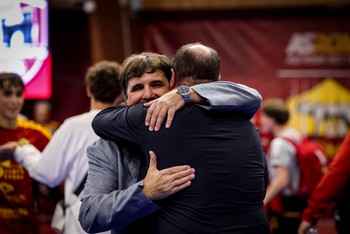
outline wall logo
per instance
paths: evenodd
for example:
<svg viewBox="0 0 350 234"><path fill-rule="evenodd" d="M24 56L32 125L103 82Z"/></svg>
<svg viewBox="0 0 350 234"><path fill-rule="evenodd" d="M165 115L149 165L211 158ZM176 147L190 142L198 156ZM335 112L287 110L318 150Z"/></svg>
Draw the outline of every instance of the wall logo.
<svg viewBox="0 0 350 234"><path fill-rule="evenodd" d="M44 62L49 57L48 40L48 8L46 0L2 0L0 3L0 19L1 23L0 32L0 71L14 72L21 76L25 84L31 81L42 67Z"/></svg>
<svg viewBox="0 0 350 234"><path fill-rule="evenodd" d="M350 78L350 32L338 31L332 32L296 32L292 34L285 48L285 58L284 60L286 68L277 71L277 77L284 78L323 78L327 77L338 78Z"/></svg>
<svg viewBox="0 0 350 234"><path fill-rule="evenodd" d="M294 66L319 66L323 65L336 66L341 66L350 65L350 32L332 32L328 33L322 32L306 32L304 33L296 32L293 33L285 50L286 56L285 61L287 65Z"/></svg>

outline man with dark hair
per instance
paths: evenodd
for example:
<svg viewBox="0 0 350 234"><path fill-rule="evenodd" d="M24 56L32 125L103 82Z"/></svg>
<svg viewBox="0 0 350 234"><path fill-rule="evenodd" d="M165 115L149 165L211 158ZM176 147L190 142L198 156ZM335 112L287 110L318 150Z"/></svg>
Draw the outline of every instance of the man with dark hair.
<svg viewBox="0 0 350 234"><path fill-rule="evenodd" d="M96 133L102 137L126 144L140 146L146 156L151 149L158 154L157 164L160 169L178 165L187 164L196 169L196 176L189 187L156 203L161 209L153 215L132 225L130 233L135 233L141 227L145 233L269 233L269 226L263 208L263 200L266 187L266 172L265 161L258 133L248 117L251 113L234 111L228 112L208 111L191 103L191 89L197 90L197 86L189 87L181 83L194 81L189 66L194 66L200 70L205 70L208 64L218 64L218 57L213 49L199 44L191 44L180 49L179 56L191 57L195 59L190 63L184 64L175 71L176 75L180 74L177 98L186 106L178 111L171 127L167 129L161 127L158 132L153 132L143 125L147 110L142 104L126 107L115 107L104 110L93 120L93 127ZM200 81L217 81L219 77L219 69L209 77L198 77L194 78ZM214 82L203 87L215 87L219 82ZM146 194L148 188L143 186L143 190ZM178 52L173 60L177 61ZM151 152L151 160L155 155ZM122 72L121 79L125 79ZM182 72L182 68L188 72Z"/></svg>
<svg viewBox="0 0 350 234"><path fill-rule="evenodd" d="M170 82L175 82L171 80L172 76L171 65L171 61L164 55L160 55L148 52L142 52L144 53L131 55L123 64L122 78L120 82L124 93L125 97L128 97L128 85L129 81L135 77L140 77L144 74L153 74L159 72L163 73L162 75ZM170 86L173 86L174 84L169 83ZM127 101L132 102L131 99ZM145 101L147 100L142 100Z"/></svg>
<svg viewBox="0 0 350 234"><path fill-rule="evenodd" d="M26 170L11 157L0 158L0 233L20 233L37 234L39 230L35 199L33 196L33 181ZM14 144L24 144L29 143L34 145L41 151L48 142L50 135L41 127L33 122L29 122L18 118L24 103L23 90L24 92L24 83L18 75L13 73L0 73L0 145L9 142L17 142Z"/></svg>
<svg viewBox="0 0 350 234"><path fill-rule="evenodd" d="M275 208L271 210L272 215L276 217L277 223L274 233L279 233L283 234L292 233L296 233L301 220L300 218L301 212L306 205L306 199L293 196L298 192L300 173L296 158L296 149L294 145L285 138L293 140L296 144L301 143L302 137L300 133L294 129L288 126L289 115L289 111L284 100L277 98L266 99L262 107L261 123L264 132L270 132L274 135L274 139L271 142L267 153L268 157L268 162L270 174L270 182L267 188L266 196L263 202L270 207L278 207L274 204L280 200L273 200L274 198L279 199L281 198L279 206L284 209L282 213ZM291 213L295 215L287 215Z"/></svg>
<svg viewBox="0 0 350 234"><path fill-rule="evenodd" d="M88 70L85 76L85 83L88 97L89 97L92 103L95 99L95 102L101 103L108 103L108 107L114 104L119 104L124 99L121 95L122 91L119 82L119 77L121 69L121 65L115 62L111 61L103 60L92 65ZM102 109L101 107L96 109ZM105 107L105 105L102 106Z"/></svg>

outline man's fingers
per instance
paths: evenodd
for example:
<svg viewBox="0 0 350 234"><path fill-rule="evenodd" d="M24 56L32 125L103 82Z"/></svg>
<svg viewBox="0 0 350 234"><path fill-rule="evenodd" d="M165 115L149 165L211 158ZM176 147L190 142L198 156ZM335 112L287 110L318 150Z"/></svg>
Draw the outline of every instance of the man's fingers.
<svg viewBox="0 0 350 234"><path fill-rule="evenodd" d="M153 103L153 102L157 100L154 100L144 103L145 108L146 107L150 107Z"/></svg>
<svg viewBox="0 0 350 234"><path fill-rule="evenodd" d="M155 124L154 130L157 131L159 130L163 122L166 117L167 113L167 109L165 109L163 108L158 114L156 123Z"/></svg>
<svg viewBox="0 0 350 234"><path fill-rule="evenodd" d="M161 108L159 104L157 105L156 106L150 118L149 126L149 130L152 131L154 130L156 125L157 119L161 110Z"/></svg>
<svg viewBox="0 0 350 234"><path fill-rule="evenodd" d="M175 187L181 186L181 185L186 183L194 179L195 178L195 174L193 173L189 173L191 174L180 176L182 177L176 177L178 178L174 180L173 185Z"/></svg>
<svg viewBox="0 0 350 234"><path fill-rule="evenodd" d="M312 229L312 227L311 223L308 222L303 220L300 224L298 230L298 234L305 234L311 227Z"/></svg>
<svg viewBox="0 0 350 234"><path fill-rule="evenodd" d="M149 169L147 170L157 170L157 160L156 155L153 151L149 151L150 158Z"/></svg>
<svg viewBox="0 0 350 234"><path fill-rule="evenodd" d="M187 182L180 185L174 188L173 187L172 193L175 193L180 191L185 188L189 187L191 185L191 181L187 181Z"/></svg>
<svg viewBox="0 0 350 234"><path fill-rule="evenodd" d="M149 126L152 115L155 108L154 104L153 106L152 104L149 109L148 108L145 120L145 125L148 126ZM147 103L143 104L146 105L146 104Z"/></svg>
<svg viewBox="0 0 350 234"><path fill-rule="evenodd" d="M18 145L18 142L14 141L9 141L11 142L8 142L2 145L0 145L0 152L9 153L13 153Z"/></svg>
<svg viewBox="0 0 350 234"><path fill-rule="evenodd" d="M168 179L167 180L169 184L171 187L175 187L180 185L195 178L195 170L196 169L185 166L177 166L179 167L174 168L176 167L161 170L160 172L165 178L167 175Z"/></svg>
<svg viewBox="0 0 350 234"><path fill-rule="evenodd" d="M185 180L189 180L194 179L194 177L195 169L193 168L188 168L190 169L183 170L170 175L172 177L171 180L174 181L180 181L175 185L178 185L182 180L183 179L185 178Z"/></svg>
<svg viewBox="0 0 350 234"><path fill-rule="evenodd" d="M183 171L185 171L192 168L188 165L182 165L180 166L175 166L161 170L162 174L166 175L170 175Z"/></svg>
<svg viewBox="0 0 350 234"><path fill-rule="evenodd" d="M169 184L170 187L167 190L167 196L169 196L177 192L178 192L183 189L188 187L193 183L191 182L195 177L196 176L192 173L186 176L182 176L177 179L176 179ZM176 178L175 176L173 179Z"/></svg>
<svg viewBox="0 0 350 234"><path fill-rule="evenodd" d="M164 127L169 128L170 128L176 112L177 111L173 108L169 109L168 112L166 126Z"/></svg>
<svg viewBox="0 0 350 234"><path fill-rule="evenodd" d="M168 128L170 127L173 121L175 113L177 110L184 106L184 102L182 96L178 95L176 91L172 91L168 93L157 99L152 101L152 104L148 103L143 106L149 106L149 109L146 116L145 121L146 126L149 126L149 130L152 131L154 130L157 131L161 128L162 123L163 123L165 118L167 118L165 127Z"/></svg>

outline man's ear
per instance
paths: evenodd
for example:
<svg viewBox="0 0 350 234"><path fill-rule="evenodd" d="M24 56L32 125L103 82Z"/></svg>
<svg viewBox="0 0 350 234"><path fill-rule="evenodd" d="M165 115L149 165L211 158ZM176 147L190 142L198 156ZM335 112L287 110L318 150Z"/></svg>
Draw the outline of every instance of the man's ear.
<svg viewBox="0 0 350 234"><path fill-rule="evenodd" d="M113 103L113 106L118 105L124 102L125 102L124 94L122 93L116 97Z"/></svg>
<svg viewBox="0 0 350 234"><path fill-rule="evenodd" d="M86 93L89 98L93 97L92 96L91 90L90 90L89 86L86 86Z"/></svg>
<svg viewBox="0 0 350 234"><path fill-rule="evenodd" d="M173 89L176 87L177 83L177 81L175 77L175 73L174 69L171 69L171 75L172 73L170 83L170 88Z"/></svg>

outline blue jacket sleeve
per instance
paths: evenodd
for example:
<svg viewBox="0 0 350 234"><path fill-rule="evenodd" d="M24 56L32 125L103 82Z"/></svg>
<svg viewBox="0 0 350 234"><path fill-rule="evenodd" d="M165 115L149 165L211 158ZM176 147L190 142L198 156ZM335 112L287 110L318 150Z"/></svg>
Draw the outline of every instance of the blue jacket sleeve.
<svg viewBox="0 0 350 234"><path fill-rule="evenodd" d="M140 145L141 142L148 130L144 123L147 108L144 107L142 103L131 106L117 106L108 108L103 110L96 115L92 122L92 127L96 134L100 137L104 139L121 142L121 143L126 144Z"/></svg>
<svg viewBox="0 0 350 234"><path fill-rule="evenodd" d="M83 229L87 232L100 232L110 230L118 230L118 232L123 233L123 228L130 223L146 216L158 210L158 206L156 205L143 194L139 186L143 181L137 183L137 177L140 164L139 157L129 155L119 156L126 153L122 150L114 143L100 139L93 145L88 148L87 153L89 160L89 168L88 175L81 200L82 202L79 215L79 221Z"/></svg>
<svg viewBox="0 0 350 234"><path fill-rule="evenodd" d="M209 106L202 106L205 108L213 110L236 111L244 114L249 118L253 117L260 107L261 106L262 98L259 92L254 89L244 85L226 81L219 81L215 82L207 83L196 85L190 87L195 91L201 96L208 100Z"/></svg>

